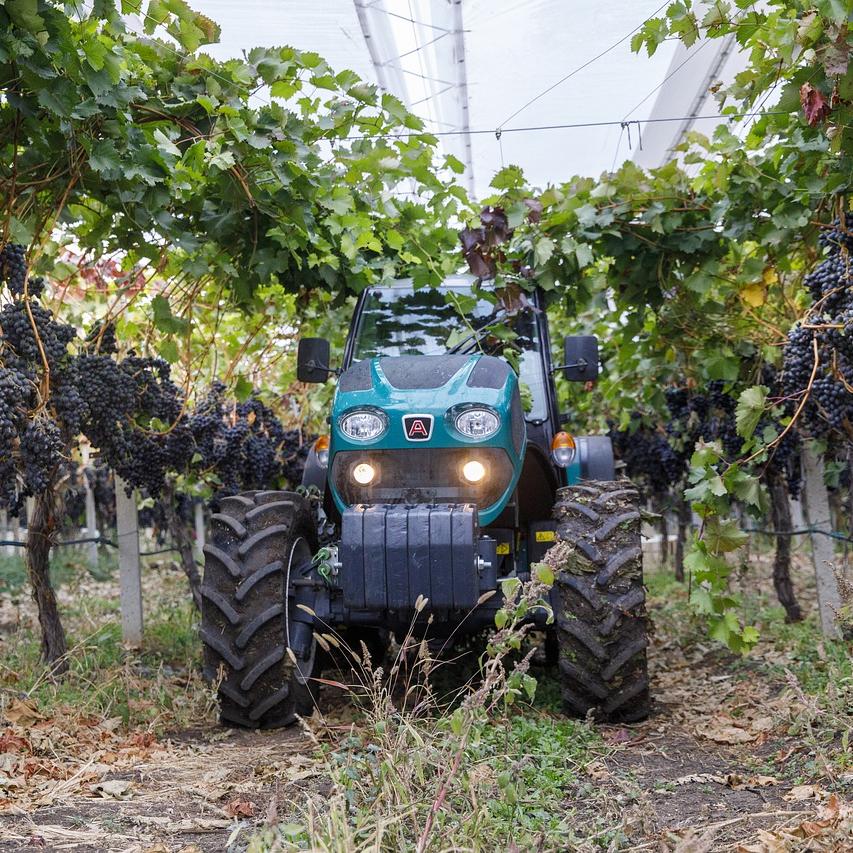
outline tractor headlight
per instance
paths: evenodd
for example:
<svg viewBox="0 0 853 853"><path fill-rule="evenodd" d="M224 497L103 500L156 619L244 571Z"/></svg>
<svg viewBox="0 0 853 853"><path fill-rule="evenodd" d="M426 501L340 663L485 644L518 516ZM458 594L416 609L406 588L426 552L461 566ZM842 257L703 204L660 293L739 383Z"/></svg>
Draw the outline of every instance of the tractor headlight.
<svg viewBox="0 0 853 853"><path fill-rule="evenodd" d="M341 432L348 438L355 441L371 441L380 437L386 432L388 425L387 416L379 410L370 410L365 409L348 412L340 418L339 425Z"/></svg>
<svg viewBox="0 0 853 853"><path fill-rule="evenodd" d="M471 407L453 413L455 429L465 437L476 439L484 439L493 435L499 430L501 423L499 415L492 410L484 407Z"/></svg>
<svg viewBox="0 0 853 853"><path fill-rule="evenodd" d="M462 474L465 480L473 484L481 482L486 476L487 470L483 463L478 460L470 460L465 462L462 468Z"/></svg>
<svg viewBox="0 0 853 853"><path fill-rule="evenodd" d="M366 486L372 483L376 475L376 470L372 464L366 462L362 462L353 466L351 473L352 477L359 485Z"/></svg>

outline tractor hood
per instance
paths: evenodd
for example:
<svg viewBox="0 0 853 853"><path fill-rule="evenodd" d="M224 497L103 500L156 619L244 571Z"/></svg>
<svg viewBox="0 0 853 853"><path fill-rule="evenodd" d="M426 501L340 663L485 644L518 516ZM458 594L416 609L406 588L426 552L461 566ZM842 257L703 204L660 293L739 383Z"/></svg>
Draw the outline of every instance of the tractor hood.
<svg viewBox="0 0 853 853"><path fill-rule="evenodd" d="M477 503L481 524L486 524L499 514L517 484L526 446L526 434L517 376L504 359L481 355L383 357L358 362L340 375L331 415L330 480L333 496L339 510L356 503ZM459 414L469 409L485 409L498 417L498 429L484 437L468 437L455 426ZM384 426L378 436L363 441L346 434L343 424L348 417L361 411L375 414ZM462 475L465 464L478 461L487 471L480 482L471 483ZM370 483L359 483L355 467L366 462L375 473Z"/></svg>

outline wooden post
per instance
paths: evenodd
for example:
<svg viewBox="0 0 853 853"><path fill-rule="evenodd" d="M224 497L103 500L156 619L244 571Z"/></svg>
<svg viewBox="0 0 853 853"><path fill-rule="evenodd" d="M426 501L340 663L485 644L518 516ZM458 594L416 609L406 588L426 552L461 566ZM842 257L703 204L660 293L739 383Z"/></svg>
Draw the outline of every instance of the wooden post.
<svg viewBox="0 0 853 853"><path fill-rule="evenodd" d="M88 444L83 444L81 448L83 463L82 475L84 483L85 497L86 529L86 538L98 538L96 510L94 493L88 475L90 456ZM98 563L98 542L91 542L85 544L84 549L88 555L90 565L97 570Z"/></svg>
<svg viewBox="0 0 853 853"><path fill-rule="evenodd" d="M0 539L8 541L12 541L12 533L9 521L8 511L4 510L0 510ZM6 545L8 546L3 546L0 552L6 555L12 555L16 548L12 545Z"/></svg>
<svg viewBox="0 0 853 853"><path fill-rule="evenodd" d="M824 533L811 533L812 556L815 572L818 602L822 629L824 636L835 639L842 637L837 617L842 604L835 571L837 560L834 547L834 539ZM825 484L823 459L807 441L803 449L804 486L802 504L809 526L813 530L832 531L832 526L828 496Z"/></svg>
<svg viewBox="0 0 853 853"><path fill-rule="evenodd" d="M203 549L206 542L205 522L204 513L204 504L202 500L197 500L194 505L195 539L195 552L198 559L202 559L203 555Z"/></svg>
<svg viewBox="0 0 853 853"><path fill-rule="evenodd" d="M132 646L141 646L143 629L143 615L141 585L141 572L137 504L135 491L128 497L125 490L127 486L120 477L115 475L116 521L119 556L120 590L120 601L123 641Z"/></svg>

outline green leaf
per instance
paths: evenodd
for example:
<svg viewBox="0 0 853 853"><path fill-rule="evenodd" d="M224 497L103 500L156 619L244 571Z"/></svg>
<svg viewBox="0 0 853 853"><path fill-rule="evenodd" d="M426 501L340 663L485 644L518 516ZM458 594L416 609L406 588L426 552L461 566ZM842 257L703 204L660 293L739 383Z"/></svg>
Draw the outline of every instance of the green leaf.
<svg viewBox="0 0 853 853"><path fill-rule="evenodd" d="M741 530L739 524L734 519L722 520L713 517L706 524L703 538L712 552L716 554L725 553L737 550L748 541L749 536L745 531Z"/></svg>
<svg viewBox="0 0 853 853"><path fill-rule="evenodd" d="M104 139L94 143L89 159L89 165L95 171L101 173L115 173L119 171L121 167L121 159L117 148L112 140Z"/></svg>
<svg viewBox="0 0 853 853"><path fill-rule="evenodd" d="M16 25L35 34L43 31L45 24L45 19L38 14L38 0L6 0L4 5L9 16Z"/></svg>
<svg viewBox="0 0 853 853"><path fill-rule="evenodd" d="M161 342L158 348L159 354L167 361L172 364L179 362L180 357L177 345L174 338L167 338Z"/></svg>
<svg viewBox="0 0 853 853"><path fill-rule="evenodd" d="M455 174L462 174L465 168L464 164L459 159L452 155L445 155L445 163L450 170Z"/></svg>
<svg viewBox="0 0 853 853"><path fill-rule="evenodd" d="M539 582L544 584L549 587L553 585L555 577L553 569L546 563L540 562L538 563L534 563L532 567L536 577Z"/></svg>
<svg viewBox="0 0 853 853"><path fill-rule="evenodd" d="M250 397L254 390L254 386L252 382L240 374L237 379L234 388L235 397L242 403Z"/></svg>
<svg viewBox="0 0 853 853"><path fill-rule="evenodd" d="M500 190L507 190L517 188L523 186L524 182L524 177L522 169L519 166L511 165L503 168L496 173L490 184L491 187Z"/></svg>
<svg viewBox="0 0 853 853"><path fill-rule="evenodd" d="M188 321L173 315L169 302L162 294L158 294L152 300L151 305L153 312L153 319L154 325L158 330L168 334L182 334L189 330L190 326Z"/></svg>
<svg viewBox="0 0 853 853"><path fill-rule="evenodd" d="M586 243L581 243L576 246L575 251L575 255L578 263L578 267L582 269L592 263L594 256L592 246Z"/></svg>
<svg viewBox="0 0 853 853"><path fill-rule="evenodd" d="M762 497L762 493L758 477L739 470L731 480L731 485L732 491L737 499L751 506L761 508L763 502Z"/></svg>
<svg viewBox="0 0 853 853"><path fill-rule="evenodd" d="M751 438L764 413L768 393L769 389L763 386L752 386L740 394L736 408L736 426L737 434L746 439Z"/></svg>
<svg viewBox="0 0 853 853"><path fill-rule="evenodd" d="M547 237L543 237L536 242L534 252L534 261L536 265L540 267L545 265L549 261L553 254L556 247L554 241Z"/></svg>
<svg viewBox="0 0 853 853"><path fill-rule="evenodd" d="M521 581L515 577L505 579L501 583L502 591L504 598L508 600L513 598L521 585Z"/></svg>

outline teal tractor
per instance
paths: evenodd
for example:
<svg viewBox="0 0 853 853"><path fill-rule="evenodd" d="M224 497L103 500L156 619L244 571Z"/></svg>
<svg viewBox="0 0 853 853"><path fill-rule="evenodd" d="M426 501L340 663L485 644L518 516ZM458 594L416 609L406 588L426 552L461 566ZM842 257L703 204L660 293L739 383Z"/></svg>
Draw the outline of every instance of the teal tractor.
<svg viewBox="0 0 853 853"><path fill-rule="evenodd" d="M559 541L568 544L551 592L552 622L541 608L530 614L544 634L546 655L559 675L566 712L611 721L635 721L648 715L647 635L637 492L628 480L616 480L609 437L569 435L558 408L555 375L591 383L598 375L598 346L594 336L566 337L562 364L553 365L544 295L540 291L508 297L486 291L469 277L456 277L437 288L416 288L407 280L366 290L358 299L340 368L332 368L328 341L304 337L298 344L298 377L303 382L324 382L338 375L327 436L318 440L309 454L300 492L260 491L224 498L212 518L210 542L205 549L202 624L206 674L217 684L223 723L251 727L280 727L311 711L326 653L318 648L317 635L330 635L380 656L392 635L403 636L412 628L440 648L494 624L504 578L529 579L532 567Z"/></svg>

